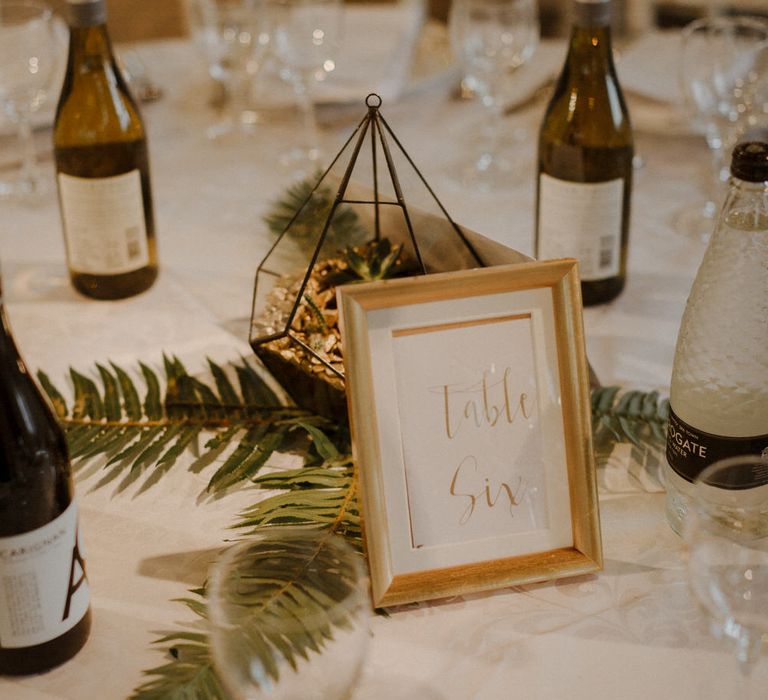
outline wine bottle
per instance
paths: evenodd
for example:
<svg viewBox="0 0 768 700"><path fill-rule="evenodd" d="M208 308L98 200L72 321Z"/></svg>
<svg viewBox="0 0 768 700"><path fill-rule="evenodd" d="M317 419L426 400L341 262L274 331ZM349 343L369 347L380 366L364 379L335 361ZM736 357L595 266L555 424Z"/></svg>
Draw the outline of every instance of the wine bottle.
<svg viewBox="0 0 768 700"><path fill-rule="evenodd" d="M30 376L16 348L0 297L0 674L20 675L41 672L62 663L74 655L86 642L90 628L89 589L78 534L77 511L65 438L50 408Z"/></svg>
<svg viewBox="0 0 768 700"><path fill-rule="evenodd" d="M764 455L768 466L768 325L766 317L766 293L768 289L768 143L752 142L738 145L733 151L728 194L691 289L679 330L672 372L664 481L667 493L667 519L674 530L680 533L687 513L687 496L693 488L692 483L702 470L718 459L747 454Z"/></svg>
<svg viewBox="0 0 768 700"><path fill-rule="evenodd" d="M536 219L536 254L539 259L574 257L579 260L582 296L585 306L607 302L619 295L625 285L632 181L633 137L627 109L615 71L612 55L610 22L611 0L573 0L574 21L566 61L545 114L539 135Z"/></svg>
<svg viewBox="0 0 768 700"><path fill-rule="evenodd" d="M107 30L105 0L68 0L70 31L68 63L55 117L53 140L60 206L70 275L73 285L82 293L98 299L118 299L136 294L150 288L157 276L155 231L145 128L135 102L116 62Z"/></svg>

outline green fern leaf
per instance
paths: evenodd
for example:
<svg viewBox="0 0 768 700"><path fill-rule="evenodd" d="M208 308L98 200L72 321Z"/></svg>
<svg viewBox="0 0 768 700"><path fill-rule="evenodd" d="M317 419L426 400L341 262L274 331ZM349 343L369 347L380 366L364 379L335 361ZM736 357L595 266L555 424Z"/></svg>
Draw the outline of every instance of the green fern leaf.
<svg viewBox="0 0 768 700"><path fill-rule="evenodd" d="M106 368L97 363L97 368L100 374L104 388L104 394L103 403L106 421L116 421L120 420L122 413L120 402L120 397L117 380Z"/></svg>
<svg viewBox="0 0 768 700"><path fill-rule="evenodd" d="M163 413L160 395L160 386L159 381L155 373L144 363L139 364L147 386L147 390L143 405L145 415L151 420L158 420L162 417Z"/></svg>
<svg viewBox="0 0 768 700"><path fill-rule="evenodd" d="M188 641L185 634L170 634L157 642L174 643L170 650L171 659L167 664L143 672L150 679L138 687L131 696L131 700L228 700L229 698L215 671L211 660L207 636L203 635Z"/></svg>
<svg viewBox="0 0 768 700"><path fill-rule="evenodd" d="M104 428L99 422L94 425L83 425L74 435L68 435L68 445L71 457L75 459L79 458L83 452L87 451L99 437L104 434Z"/></svg>
<svg viewBox="0 0 768 700"><path fill-rule="evenodd" d="M110 363L117 377L122 394L125 411L128 420L135 421L139 420L142 415L142 409L138 393L128 374L121 368L114 363Z"/></svg>
<svg viewBox="0 0 768 700"><path fill-rule="evenodd" d="M271 431L265 426L258 426L249 430L229 458L212 477L206 489L210 492L216 490L224 490L243 480L252 478L267 461L274 451L278 449L284 440L287 429L273 427Z"/></svg>
<svg viewBox="0 0 768 700"><path fill-rule="evenodd" d="M225 405L234 406L241 403L240 399L226 374L224 370L209 358L208 361L209 368L214 378L219 395L221 403Z"/></svg>
<svg viewBox="0 0 768 700"><path fill-rule="evenodd" d="M253 369L249 364L245 363L235 367L236 372L239 380L243 399L246 405L255 406L276 406L280 403L272 390L268 387L266 383Z"/></svg>
<svg viewBox="0 0 768 700"><path fill-rule="evenodd" d="M48 396L54 408L57 418L62 419L68 415L67 405L65 399L52 383L46 373L38 369L37 376L38 380L43 389Z"/></svg>
<svg viewBox="0 0 768 700"><path fill-rule="evenodd" d="M104 409L102 399L94 382L90 379L79 373L73 369L70 369L70 375L73 382L75 392L75 396L73 412L73 417L79 418L83 418L87 417L97 421L104 418Z"/></svg>
<svg viewBox="0 0 768 700"><path fill-rule="evenodd" d="M331 461L338 459L341 456L334 444L328 438L323 431L316 427L305 422L299 422L298 425L308 432L312 438L314 446L318 453L324 460Z"/></svg>
<svg viewBox="0 0 768 700"><path fill-rule="evenodd" d="M271 232L277 236L285 232L300 243L314 247L318 240L321 231L334 203L335 193L331 188L323 186L315 188L322 174L318 173L292 185L285 194L274 202L264 220ZM341 249L347 245L355 245L363 241L368 235L366 229L360 224L357 213L347 205L337 206L326 237L326 244L333 250Z"/></svg>
<svg viewBox="0 0 768 700"><path fill-rule="evenodd" d="M606 387L593 390L591 398L593 426L593 442L598 466L602 466L611 455L618 444L627 443L631 445L631 469L640 468L651 474L659 466L666 440L666 427L669 411L669 403L667 399L662 399L658 392L627 391L623 393L619 387Z"/></svg>

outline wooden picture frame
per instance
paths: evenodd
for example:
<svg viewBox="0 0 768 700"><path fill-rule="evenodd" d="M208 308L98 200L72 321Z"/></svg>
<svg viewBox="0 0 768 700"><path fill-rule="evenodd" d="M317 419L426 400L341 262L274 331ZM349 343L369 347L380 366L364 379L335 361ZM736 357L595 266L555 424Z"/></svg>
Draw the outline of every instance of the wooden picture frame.
<svg viewBox="0 0 768 700"><path fill-rule="evenodd" d="M365 542L370 566L374 606L387 606L593 572L603 567L592 439L588 368L584 346L579 279L574 259L518 264L338 287L338 294L353 448L358 470Z"/></svg>

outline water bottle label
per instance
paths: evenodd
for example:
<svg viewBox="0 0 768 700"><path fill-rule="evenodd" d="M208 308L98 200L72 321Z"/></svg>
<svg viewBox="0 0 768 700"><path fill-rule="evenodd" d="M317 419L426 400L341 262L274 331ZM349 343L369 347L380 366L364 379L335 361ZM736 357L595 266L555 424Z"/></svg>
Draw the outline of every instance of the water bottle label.
<svg viewBox="0 0 768 700"><path fill-rule="evenodd" d="M63 222L70 267L74 272L99 275L128 273L147 266L149 262L149 255L140 174L138 169L127 173L103 178L85 178L59 173L59 186Z"/></svg>
<svg viewBox="0 0 768 700"><path fill-rule="evenodd" d="M85 615L89 606L89 589L78 536L76 504L74 500L61 515L49 523L35 530L11 537L0 537L0 647L9 648L27 647L47 642L57 638L75 626Z"/></svg>
<svg viewBox="0 0 768 700"><path fill-rule="evenodd" d="M721 459L743 455L763 455L768 461L768 434L748 437L725 437L701 431L680 419L671 409L668 424L666 447L666 459L672 469L681 477L691 482L709 465ZM750 481L745 481L740 487L747 488L755 485Z"/></svg>
<svg viewBox="0 0 768 700"><path fill-rule="evenodd" d="M620 178L600 183L586 183L566 181L542 173L540 177L538 259L551 259L569 257L578 257L580 278L585 281L606 279L617 276L620 270L622 218L624 191L624 180Z"/></svg>

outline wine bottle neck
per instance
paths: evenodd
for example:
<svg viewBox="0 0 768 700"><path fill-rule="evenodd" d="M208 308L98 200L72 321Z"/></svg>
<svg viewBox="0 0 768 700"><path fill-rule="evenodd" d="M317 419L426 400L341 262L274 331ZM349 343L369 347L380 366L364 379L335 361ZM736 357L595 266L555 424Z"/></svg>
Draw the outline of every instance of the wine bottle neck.
<svg viewBox="0 0 768 700"><path fill-rule="evenodd" d="M76 27L71 27L70 34L70 50L82 54L100 56L107 58L111 57L112 53L112 45L105 25L99 25Z"/></svg>
<svg viewBox="0 0 768 700"><path fill-rule="evenodd" d="M611 0L574 0L572 6L573 20L574 26L585 28L606 27L610 26L612 5Z"/></svg>
<svg viewBox="0 0 768 700"><path fill-rule="evenodd" d="M106 24L106 19L107 13L105 0L68 0L68 20L71 28L88 27L92 27Z"/></svg>
<svg viewBox="0 0 768 700"><path fill-rule="evenodd" d="M611 31L609 26L581 26L574 24L571 34L569 50L569 59L573 58L575 54L579 56L581 64L596 62L600 65L605 65L609 70L612 65L612 52Z"/></svg>

